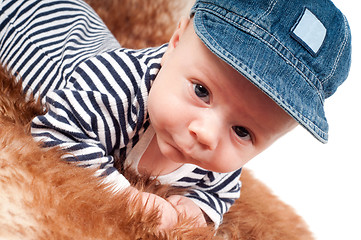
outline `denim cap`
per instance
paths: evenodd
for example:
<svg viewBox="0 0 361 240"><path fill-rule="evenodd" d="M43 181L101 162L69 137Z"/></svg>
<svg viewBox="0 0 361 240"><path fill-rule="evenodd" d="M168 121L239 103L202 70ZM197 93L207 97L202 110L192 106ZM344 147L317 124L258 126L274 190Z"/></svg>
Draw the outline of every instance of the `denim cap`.
<svg viewBox="0 0 361 240"><path fill-rule="evenodd" d="M341 83L347 78L351 61L351 36L349 27L345 17L329 0L197 0L191 10L195 32L203 42L211 51L230 65L244 76L265 93L321 142L326 143L328 139L328 125L324 110L324 100L333 94Z"/></svg>

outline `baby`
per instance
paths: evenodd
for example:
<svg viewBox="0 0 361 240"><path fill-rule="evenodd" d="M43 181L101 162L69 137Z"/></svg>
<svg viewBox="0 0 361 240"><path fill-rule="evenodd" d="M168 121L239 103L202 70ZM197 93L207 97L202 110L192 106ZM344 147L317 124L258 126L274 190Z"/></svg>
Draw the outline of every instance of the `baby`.
<svg viewBox="0 0 361 240"><path fill-rule="evenodd" d="M222 221L222 216L240 195L240 185L239 178L244 164L268 147L279 138L300 124L323 143L327 142L328 127L323 108L324 99L330 96L346 78L349 70L351 49L350 31L346 19L330 1L288 1L198 0L192 8L190 18L182 18L168 44L155 48L136 50L122 48L90 7L80 0L66 1L49 0L45 1L16 1L0 2L0 60L23 79L24 91L39 96L47 107L48 111L45 115L36 117L32 124L32 135L47 147L60 146L67 153L64 158L81 166L97 169L96 175L102 177L103 181L112 184L114 191L129 191L136 196L140 196L147 208L158 207L161 213L161 228L169 228L175 224L180 213L195 218L200 227L211 221L217 227ZM165 200L153 194L141 192L132 187L121 173L124 168L131 168L139 174L150 174L158 177L159 182L189 189L184 196L174 195ZM114 167L114 158L120 159L120 168Z"/></svg>

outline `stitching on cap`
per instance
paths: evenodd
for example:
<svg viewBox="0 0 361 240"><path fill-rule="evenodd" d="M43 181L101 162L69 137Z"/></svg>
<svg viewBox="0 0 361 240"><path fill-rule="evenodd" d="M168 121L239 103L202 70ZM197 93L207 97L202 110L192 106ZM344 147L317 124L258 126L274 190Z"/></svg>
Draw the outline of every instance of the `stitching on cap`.
<svg viewBox="0 0 361 240"><path fill-rule="evenodd" d="M350 32L347 27L347 21L345 16L343 15L345 30L344 38L342 44L342 46L339 51L335 62L333 66L332 70L329 75L322 80L322 83L328 81L335 73L338 66L338 64L340 60L349 38Z"/></svg>
<svg viewBox="0 0 361 240"><path fill-rule="evenodd" d="M278 2L277 0L273 0L267 10L258 18L257 19L256 21L259 21L260 19L265 17L269 15L270 14L277 3Z"/></svg>

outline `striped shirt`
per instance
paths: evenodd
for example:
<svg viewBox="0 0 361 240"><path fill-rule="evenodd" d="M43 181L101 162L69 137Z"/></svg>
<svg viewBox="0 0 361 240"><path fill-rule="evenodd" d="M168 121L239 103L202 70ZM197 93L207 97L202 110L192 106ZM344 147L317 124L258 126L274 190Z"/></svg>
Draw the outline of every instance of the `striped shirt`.
<svg viewBox="0 0 361 240"><path fill-rule="evenodd" d="M0 0L0 62L10 68L13 74L22 78L24 92L41 98L49 111L44 115L36 117L32 124L32 133L35 139L43 141L47 147L59 146L67 152L64 158L81 166L97 169L96 176L104 176L105 181L112 182L116 191L130 185L126 178L114 167L114 157L127 156L143 135L150 123L147 114L147 100L152 83L160 68L160 61L168 45L163 45L159 47L136 50L122 48L94 11L85 3L80 0L32 0L24 1ZM215 173L190 164L186 164L169 175L160 177L160 181L179 187L184 187L192 189L186 196L192 199L214 222L217 226L221 223L223 215L240 195L240 185L239 178L242 169L229 173Z"/></svg>

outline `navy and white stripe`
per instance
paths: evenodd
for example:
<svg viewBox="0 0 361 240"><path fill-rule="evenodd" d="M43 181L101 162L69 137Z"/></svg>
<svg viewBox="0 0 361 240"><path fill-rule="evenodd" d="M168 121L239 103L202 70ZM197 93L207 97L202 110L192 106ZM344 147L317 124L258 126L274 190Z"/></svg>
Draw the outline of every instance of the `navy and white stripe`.
<svg viewBox="0 0 361 240"><path fill-rule="evenodd" d="M15 1L5 0L1 3L0 16L0 42L1 46L0 53L0 61L11 69L15 75L20 75L25 82L25 91L32 91L36 96L40 95L45 96L47 92L57 88L63 88L66 83L65 81L80 62L99 53L121 47L106 27L101 20L89 6L82 1L64 1L60 0L56 1L49 0L25 1Z"/></svg>
<svg viewBox="0 0 361 240"><path fill-rule="evenodd" d="M204 176L200 181L194 182L196 184L192 188L192 190L187 196L192 199L199 206L205 211L212 221L218 224L222 221L223 214L227 212L236 199L240 198L240 192L241 184L239 178L241 173L241 169L238 170L231 173L216 173L197 168L193 171L199 174ZM186 176L183 180L185 182L193 182L194 178Z"/></svg>
<svg viewBox="0 0 361 240"><path fill-rule="evenodd" d="M116 184L116 190L129 186L128 182L115 168L113 155L120 151L127 152L135 145L149 123L147 117L147 99L151 84L160 69L160 62L167 46L138 50L122 49L101 20L89 6L80 0L30 0L26 1L14 0L0 1L0 61L23 79L24 91L28 94L33 93L41 98L48 108L47 115L36 117L32 124L32 133L35 138L43 141L48 146L61 146L68 154L64 157L69 161L73 161L81 166L99 169L97 175L105 175L108 181ZM215 173L195 167L181 178L174 179L173 185L192 189L187 196L194 200L210 217L218 225L221 221L222 217L240 193L240 170L225 174Z"/></svg>

